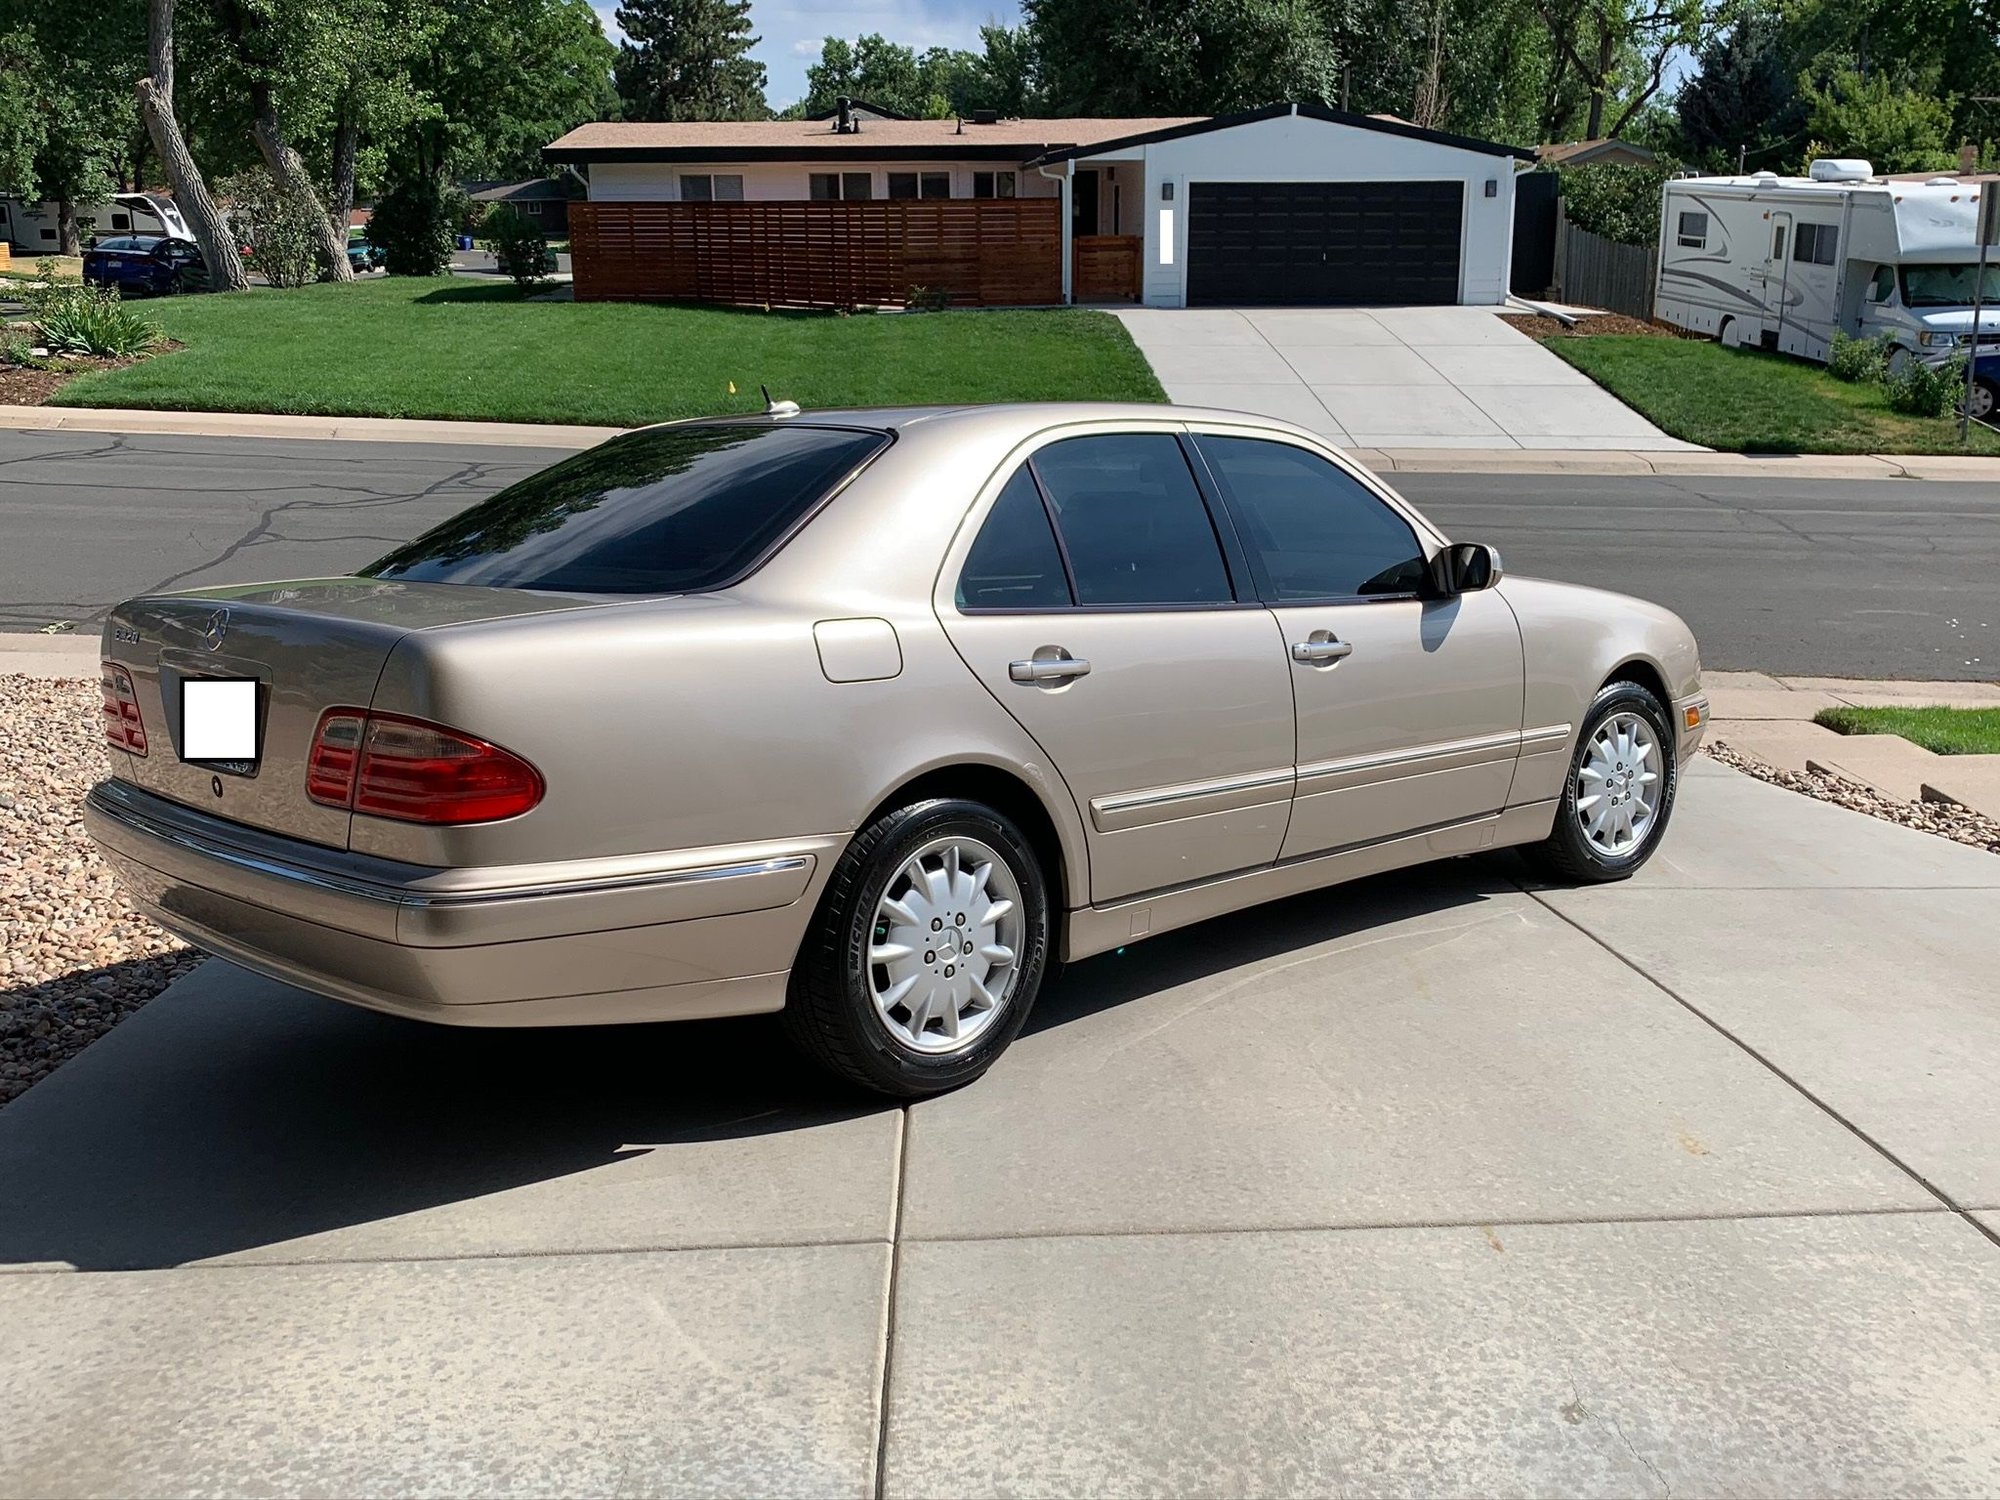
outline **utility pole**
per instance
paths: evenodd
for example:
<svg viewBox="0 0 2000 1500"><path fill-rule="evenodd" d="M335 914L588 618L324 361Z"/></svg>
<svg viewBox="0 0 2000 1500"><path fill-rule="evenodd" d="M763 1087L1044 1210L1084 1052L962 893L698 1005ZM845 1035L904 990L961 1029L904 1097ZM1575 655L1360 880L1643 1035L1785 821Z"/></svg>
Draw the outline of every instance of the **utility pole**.
<svg viewBox="0 0 2000 1500"><path fill-rule="evenodd" d="M1968 339L1966 358L1964 403L1961 409L1960 438L1962 444L1968 442L1976 371L1979 355L1983 302L1989 247L2000 240L2000 180L1986 182L1980 194L1980 210L1976 218L1980 241L1971 330Z"/></svg>

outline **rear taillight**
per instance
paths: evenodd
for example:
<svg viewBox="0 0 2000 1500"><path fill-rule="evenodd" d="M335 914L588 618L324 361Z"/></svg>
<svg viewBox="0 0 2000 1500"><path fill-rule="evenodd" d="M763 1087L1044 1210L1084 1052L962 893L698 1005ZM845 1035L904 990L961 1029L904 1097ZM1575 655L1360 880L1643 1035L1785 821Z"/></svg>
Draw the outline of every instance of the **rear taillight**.
<svg viewBox="0 0 2000 1500"><path fill-rule="evenodd" d="M147 754L147 738L132 680L124 667L105 662L102 668L102 706L106 739L113 746L142 757Z"/></svg>
<svg viewBox="0 0 2000 1500"><path fill-rule="evenodd" d="M447 727L408 717L339 707L322 715L308 761L307 792L313 801L379 817L426 824L460 824L491 821L517 816L538 805L546 786L534 766L505 749Z"/></svg>

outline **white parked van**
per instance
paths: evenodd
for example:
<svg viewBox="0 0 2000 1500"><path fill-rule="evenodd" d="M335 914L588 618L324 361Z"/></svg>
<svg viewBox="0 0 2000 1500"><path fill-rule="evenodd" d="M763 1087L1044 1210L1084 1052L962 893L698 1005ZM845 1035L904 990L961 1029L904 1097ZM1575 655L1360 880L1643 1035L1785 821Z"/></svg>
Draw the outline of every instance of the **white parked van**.
<svg viewBox="0 0 2000 1500"><path fill-rule="evenodd" d="M107 202L76 205L78 228L85 240L117 234L162 235L191 238L188 226L172 199L159 194L137 192L116 194ZM0 239L9 242L16 256L33 257L59 254L58 205L52 201L35 201L0 197Z"/></svg>
<svg viewBox="0 0 2000 1500"><path fill-rule="evenodd" d="M1943 176L1921 181L1881 178L1866 161L1816 160L1807 179L1768 174L1674 179L1664 187L1655 315L1663 322L1717 336L1725 345L1767 348L1824 362L1836 329L1857 337L1888 336L1893 360L1940 361L1973 343L1972 305L1978 272L1977 213L1981 185ZM2000 347L2000 249L1989 253L1978 342Z"/></svg>

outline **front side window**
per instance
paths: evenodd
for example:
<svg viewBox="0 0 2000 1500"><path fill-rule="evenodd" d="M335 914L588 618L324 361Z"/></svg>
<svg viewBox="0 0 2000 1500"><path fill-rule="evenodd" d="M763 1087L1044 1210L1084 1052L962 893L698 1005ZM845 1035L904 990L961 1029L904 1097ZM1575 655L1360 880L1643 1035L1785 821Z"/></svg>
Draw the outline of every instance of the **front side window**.
<svg viewBox="0 0 2000 1500"><path fill-rule="evenodd" d="M1037 485L1025 466L1014 473L996 499L966 559L956 591L956 604L964 610L1027 610L1068 608L1072 601L1060 551Z"/></svg>
<svg viewBox="0 0 2000 1500"><path fill-rule="evenodd" d="M1064 439L1043 447L1030 462L1049 500L1070 563L1077 603L1086 606L1223 604L1234 600L1228 574L1210 517L1176 437L1166 433L1131 433Z"/></svg>
<svg viewBox="0 0 2000 1500"><path fill-rule="evenodd" d="M1793 261L1799 263L1830 265L1835 263L1838 234L1838 226L1821 224L1802 223L1797 226L1794 236Z"/></svg>
<svg viewBox="0 0 2000 1500"><path fill-rule="evenodd" d="M532 476L452 518L361 571L363 577L511 588L625 594L700 592L726 586L767 554L839 484L889 442L883 432L794 425L713 425L652 428L621 436Z"/></svg>
<svg viewBox="0 0 2000 1500"><path fill-rule="evenodd" d="M1424 578L1425 556L1413 528L1398 513L1342 468L1302 448L1259 439L1199 436L1196 445L1223 488L1265 595L1272 603L1416 594Z"/></svg>
<svg viewBox="0 0 2000 1500"><path fill-rule="evenodd" d="M1886 302L1893 297L1896 284L1895 271L1892 266L1879 266L1872 279L1868 295L1870 300L1876 302Z"/></svg>
<svg viewBox="0 0 2000 1500"><path fill-rule="evenodd" d="M1678 217L1677 242L1680 247L1700 249L1705 248L1709 216L1703 212L1681 212Z"/></svg>

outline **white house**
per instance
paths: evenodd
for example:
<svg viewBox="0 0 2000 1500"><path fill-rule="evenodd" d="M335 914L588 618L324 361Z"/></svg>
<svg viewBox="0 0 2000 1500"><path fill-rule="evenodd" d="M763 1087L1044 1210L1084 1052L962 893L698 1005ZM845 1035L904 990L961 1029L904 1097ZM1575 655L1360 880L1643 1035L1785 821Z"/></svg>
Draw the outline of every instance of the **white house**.
<svg viewBox="0 0 2000 1500"><path fill-rule="evenodd" d="M1503 303L1507 294L1516 159L1533 160L1520 149L1314 105L1284 104L1219 118L911 120L849 100L833 117L804 121L585 124L544 149L545 160L582 175L590 192L575 241L580 295L668 295L714 285L728 301L839 300L800 294L801 260L907 255L910 265L976 302L1132 300L1155 306ZM1048 201L1048 208L856 211L855 204ZM703 259L700 277L647 275L647 255ZM805 215L723 208L737 204L815 205ZM703 204L703 209L645 212L638 205ZM793 291L767 296L780 276Z"/></svg>

